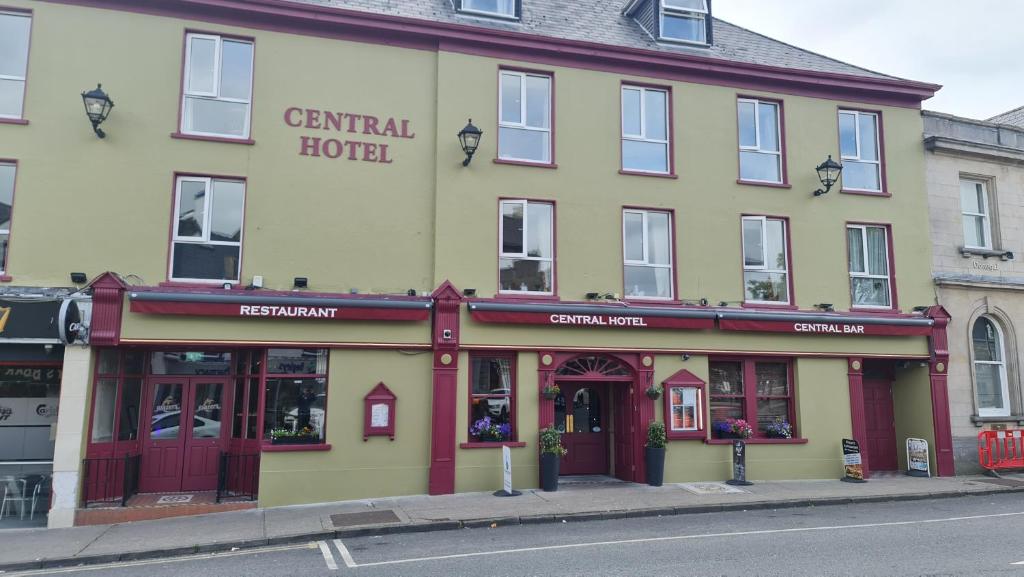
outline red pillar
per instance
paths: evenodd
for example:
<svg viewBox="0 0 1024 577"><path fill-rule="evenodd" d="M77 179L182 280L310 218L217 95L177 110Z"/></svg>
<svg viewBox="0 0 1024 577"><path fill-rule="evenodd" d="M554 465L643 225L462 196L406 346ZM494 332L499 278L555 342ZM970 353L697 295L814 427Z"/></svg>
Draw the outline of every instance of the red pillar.
<svg viewBox="0 0 1024 577"><path fill-rule="evenodd" d="M451 283L446 281L431 295L434 299L433 343L433 379L431 451L428 491L430 495L451 494L455 489L455 471L457 384L461 295Z"/></svg>
<svg viewBox="0 0 1024 577"><path fill-rule="evenodd" d="M633 443L634 457L633 461L635 465L634 482L646 482L645 448L648 424L655 420L655 402L646 395L646 390L653 385L654 377L654 356L649 353L641 353L639 357L639 362L637 366L637 378L632 385L633 391L633 400L635 407L633 425Z"/></svg>
<svg viewBox="0 0 1024 577"><path fill-rule="evenodd" d="M94 279L89 285L93 291L93 297L92 314L90 328L90 345L95 346L118 346L120 339L124 294L128 287L115 273L107 272Z"/></svg>
<svg viewBox="0 0 1024 577"><path fill-rule="evenodd" d="M948 391L947 386L949 358L947 327L951 317L942 306L932 306L926 313L934 322L930 339L931 360L929 368L934 434L934 447L936 459L936 468L938 476L951 476L955 475Z"/></svg>
<svg viewBox="0 0 1024 577"><path fill-rule="evenodd" d="M870 474L869 467L869 455L867 450L866 421L863 387L863 358L848 358L848 367L849 393L850 400L852 432L853 439L857 441L861 447L863 473L865 478L869 478Z"/></svg>

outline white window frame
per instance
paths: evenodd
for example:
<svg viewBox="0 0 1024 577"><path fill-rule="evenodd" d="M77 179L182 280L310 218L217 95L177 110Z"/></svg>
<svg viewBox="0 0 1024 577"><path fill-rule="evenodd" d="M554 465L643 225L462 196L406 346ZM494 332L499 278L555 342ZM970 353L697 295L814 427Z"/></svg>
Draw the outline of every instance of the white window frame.
<svg viewBox="0 0 1024 577"><path fill-rule="evenodd" d="M174 206L174 211L172 215L172 237L170 249L170 257L168 265L168 279L173 282L180 282L221 285L227 283L234 284L240 284L241 280L245 217L245 206L247 194L247 183L243 180L196 176L178 176L176 180ZM174 276L175 248L177 243L184 243L215 246L239 246L238 279L198 279L179 277ZM240 241L215 241L210 239L213 214L212 211L214 190L213 183L218 182L236 182L241 184L243 188L242 203L242 221L240 225ZM207 192L204 199L204 210L203 233L201 237L185 237L179 236L179 226L182 185L185 182L203 182Z"/></svg>
<svg viewBox="0 0 1024 577"><path fill-rule="evenodd" d="M746 178L742 177L742 153L740 157L740 179L746 182L760 182L776 184L784 183L783 170L781 111L781 106L780 102L746 98L738 98L737 103L738 142L740 152L751 152L775 156L779 175L778 180L767 180ZM762 149L760 110L763 105L775 106L776 135L777 139L776 145L778 150L774 151ZM754 104L755 146L742 146L739 136L743 132L743 128L740 124L739 108L742 103Z"/></svg>
<svg viewBox="0 0 1024 577"><path fill-rule="evenodd" d="M552 112L553 106L553 76L549 74L534 73L503 69L499 71L498 104L499 132L501 127L507 128L547 133L548 137L545 158L540 160L502 155L500 145L498 149L498 159L538 164L551 164L553 156L553 139L552 135L554 120ZM526 81L527 77L544 78L548 83L548 96L546 100L548 124L547 128L532 127L527 125L527 94ZM512 122L502 119L503 107L503 83L506 76L520 78L520 122Z"/></svg>
<svg viewBox="0 0 1024 577"><path fill-rule="evenodd" d="M666 4L666 0L659 0L659 40L699 45L704 46L708 45L708 36L707 29L709 14L706 0L702 0L703 10L697 9L690 9L668 6ZM663 35L665 29L664 22L666 14L671 17L687 18L692 19L699 19L704 27L704 41L671 37Z"/></svg>
<svg viewBox="0 0 1024 577"><path fill-rule="evenodd" d="M884 190L882 167L881 118L878 113L855 110L839 109L839 119L844 115L854 115L854 125L857 155L851 156L841 154L842 163L851 162L863 164L874 164L878 177L879 189L870 189L847 187L844 178L842 190L851 191L879 193ZM860 122L861 116L868 116L873 117L875 126L875 146L878 158L877 160L870 160L862 159L862 144ZM842 123L839 121L840 144L842 140Z"/></svg>
<svg viewBox="0 0 1024 577"><path fill-rule="evenodd" d="M624 209L622 215L623 279L623 286L625 290L625 266L643 266L656 269L661 268L669 270L669 283L670 293L668 297L650 296L628 296L629 299L670 301L675 299L674 256L673 230L674 225L672 212L668 211L637 209ZM654 264L650 262L650 245L648 220L651 213L665 214L668 218L668 264ZM643 260L631 260L626 257L627 252L626 218L627 214L638 214L642 216L642 228Z"/></svg>
<svg viewBox="0 0 1024 577"><path fill-rule="evenodd" d="M961 177L960 180L961 188L965 182L974 185L981 185L982 189L982 213L974 213L966 211L962 204L962 192L961 195L961 209L962 217L980 217L983 222L983 226L984 246L976 246L968 244L966 235L964 239L964 244L965 248L992 250L994 247L991 225L991 216L988 183L982 179Z"/></svg>
<svg viewBox="0 0 1024 577"><path fill-rule="evenodd" d="M554 204L550 202L534 201L523 199L506 199L499 202L498 220L499 242L498 251L499 255L498 264L499 278L501 269L501 262L503 258L529 261L546 262L551 264L551 291L535 291L505 290L501 289L499 280L499 294L553 295L555 287L555 270L554 259L555 241ZM528 244L530 221L528 208L530 204L543 204L551 207L551 215L550 230L551 230L549 251L550 257L532 257L528 255ZM522 244L523 251L519 253L504 252L504 229L503 222L504 208L511 205L521 205L523 217Z"/></svg>
<svg viewBox="0 0 1024 577"><path fill-rule="evenodd" d="M513 20L518 20L517 7L518 0L513 0L512 5L512 13L508 14L500 12L495 12L473 8L466 8L467 0L461 0L460 5L459 12L462 13L487 16Z"/></svg>
<svg viewBox="0 0 1024 577"><path fill-rule="evenodd" d="M892 265L890 255L892 248L889 230L886 226L848 224L847 229L860 229L864 271L850 271L850 286L851 306L855 308L885 310L892 310L893 304ZM877 305L857 304L854 300L854 278L885 279L888 284L888 305ZM877 228L882 230L885 236L885 254L887 275L876 274L872 274L867 270L869 266L867 232L869 228ZM849 269L851 264L850 259L849 246L847 258Z"/></svg>
<svg viewBox="0 0 1024 577"><path fill-rule="evenodd" d="M974 320L970 328L971 353L972 357L972 375L974 382L974 394L979 417L1007 417L1011 415L1011 403L1007 373L1006 360L1006 345L1005 336L999 323L992 316L983 315ZM996 365L1000 367L999 373L1001 381L1001 393L1003 401L1003 409L983 409L978 398L978 384L976 367L978 364L991 365ZM1000 355L1001 361L981 361L977 360L974 346L973 331L976 325L982 318L994 326L999 341Z"/></svg>
<svg viewBox="0 0 1024 577"><path fill-rule="evenodd" d="M29 29L28 46L26 51L25 72L25 76L0 75L0 80L11 81L20 81L22 84L22 96L21 109L18 114L13 115L7 114L0 114L0 118L7 119L21 120L24 116L25 102L27 94L26 90L27 84L28 61L32 38L32 14L28 13L0 10L0 17L8 16L13 17L21 17L29 20Z"/></svg>
<svg viewBox="0 0 1024 577"><path fill-rule="evenodd" d="M676 433L691 432L699 432L704 430L703 421L703 391L702 387L687 386L670 386L664 391L668 398L668 403L670 414L666 416L666 420L669 424L669 430ZM672 425L672 411L676 406L684 407L693 406L695 418L693 427L685 428L677 428ZM672 389L679 389L685 392L690 390L694 391L695 403L691 405L685 402L685 395L683 404L678 405L672 402Z"/></svg>
<svg viewBox="0 0 1024 577"><path fill-rule="evenodd" d="M673 169L671 139L672 135L670 117L670 106L671 92L666 89L647 87L627 84L622 86L620 96L622 107L620 118L621 140L660 144L664 146L666 171L656 171L633 168L626 168L625 163L625 156L623 151L624 143L620 143L621 170L625 172L632 172L652 174L672 174ZM666 139L656 139L647 137L646 133L647 129L646 118L647 111L646 96L647 92L662 92L665 96L665 107L664 114ZM640 107L639 114L640 133L627 133L625 122L626 117L625 110L625 95L626 91L635 91L640 93L639 103Z"/></svg>
<svg viewBox="0 0 1024 577"><path fill-rule="evenodd" d="M785 274L787 298L786 302L780 301L770 301L746 300L746 275L744 274L744 302L750 304L787 305L791 304L792 300L789 265L790 261L788 242L788 224L785 219L762 216L744 216L741 220L741 233L743 246L741 248L744 273L748 272L759 272ZM786 269L777 269L769 267L767 255L767 221L779 221L782 225L783 236L782 243ZM759 221L761 225L761 236L762 260L764 264L760 266L753 265L747 265L745 256L747 235L743 224L747 221Z"/></svg>
<svg viewBox="0 0 1024 577"><path fill-rule="evenodd" d="M181 119L180 130L182 134L212 137L236 140L249 140L251 132L251 125L253 90L253 82L255 55L255 45L253 41L218 35L195 33L187 33L186 38L186 50L183 74L181 104ZM242 136L193 130L187 130L186 104L189 97L225 102L229 102L246 105L244 132ZM222 48L225 41L252 45L249 73L249 99L241 99L220 96L221 82ZM213 73L215 90L211 92L199 91L192 91L190 85L190 74L193 39L213 40L215 44Z"/></svg>

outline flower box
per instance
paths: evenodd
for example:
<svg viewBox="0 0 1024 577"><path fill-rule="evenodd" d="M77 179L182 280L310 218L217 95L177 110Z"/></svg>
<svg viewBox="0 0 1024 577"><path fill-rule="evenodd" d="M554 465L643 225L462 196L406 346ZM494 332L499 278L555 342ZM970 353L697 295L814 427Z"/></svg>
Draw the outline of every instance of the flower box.
<svg viewBox="0 0 1024 577"><path fill-rule="evenodd" d="M276 445L294 445L317 444L321 443L321 439L318 437L304 436L290 436L288 437L273 437L271 440L271 444Z"/></svg>

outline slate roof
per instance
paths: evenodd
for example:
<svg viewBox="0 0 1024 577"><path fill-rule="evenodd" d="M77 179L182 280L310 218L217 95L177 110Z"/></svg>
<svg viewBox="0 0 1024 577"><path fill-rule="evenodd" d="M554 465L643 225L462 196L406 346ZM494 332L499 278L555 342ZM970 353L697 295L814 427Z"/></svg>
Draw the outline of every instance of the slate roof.
<svg viewBox="0 0 1024 577"><path fill-rule="evenodd" d="M289 0L294 2L494 29L663 52L715 58L727 61L819 72L843 74L874 79L900 79L839 61L765 36L716 18L713 22L714 45L708 48L680 46L657 42L630 17L623 15L624 0L523 0L522 17L519 23L457 13L450 0Z"/></svg>
<svg viewBox="0 0 1024 577"><path fill-rule="evenodd" d="M1015 126L1024 128L1024 106L1012 110L1001 114L988 119L988 122L1013 125Z"/></svg>

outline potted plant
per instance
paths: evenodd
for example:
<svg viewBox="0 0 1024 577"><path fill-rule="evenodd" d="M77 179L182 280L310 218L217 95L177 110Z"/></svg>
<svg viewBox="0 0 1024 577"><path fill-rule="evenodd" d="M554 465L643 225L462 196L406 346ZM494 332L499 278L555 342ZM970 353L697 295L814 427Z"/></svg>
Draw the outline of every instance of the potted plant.
<svg viewBox="0 0 1024 577"><path fill-rule="evenodd" d="M666 432L664 423L653 421L649 424L645 449L645 455L646 475L647 483L652 486L662 486L664 475L664 469L666 449Z"/></svg>
<svg viewBox="0 0 1024 577"><path fill-rule="evenodd" d="M561 458L568 452L561 443L561 435L553 425L540 431L540 465L541 487L544 491L550 492L557 491L560 463Z"/></svg>
<svg viewBox="0 0 1024 577"><path fill-rule="evenodd" d="M271 429L271 443L275 445L315 444L320 442L319 433L311 426L308 425L297 431L293 431L286 428Z"/></svg>
<svg viewBox="0 0 1024 577"><path fill-rule="evenodd" d="M729 418L725 420L713 423L713 430L718 438L727 439L746 439L753 436L753 429L747 421L740 419Z"/></svg>
<svg viewBox="0 0 1024 577"><path fill-rule="evenodd" d="M652 385L644 391L647 397L653 400L657 400L661 395L663 391L662 387L657 385Z"/></svg>
<svg viewBox="0 0 1024 577"><path fill-rule="evenodd" d="M547 385L543 388L542 392L542 396L546 399L552 400L556 398L561 392L560 387L556 384L552 385Z"/></svg>
<svg viewBox="0 0 1024 577"><path fill-rule="evenodd" d="M511 426L507 423L499 423L494 421L489 417L484 417L473 423L469 430L470 437L479 442L502 442L510 439L511 433Z"/></svg>
<svg viewBox="0 0 1024 577"><path fill-rule="evenodd" d="M767 426L765 430L765 436L769 438L786 439L791 439L793 435L792 425L784 418L778 416L774 421Z"/></svg>

